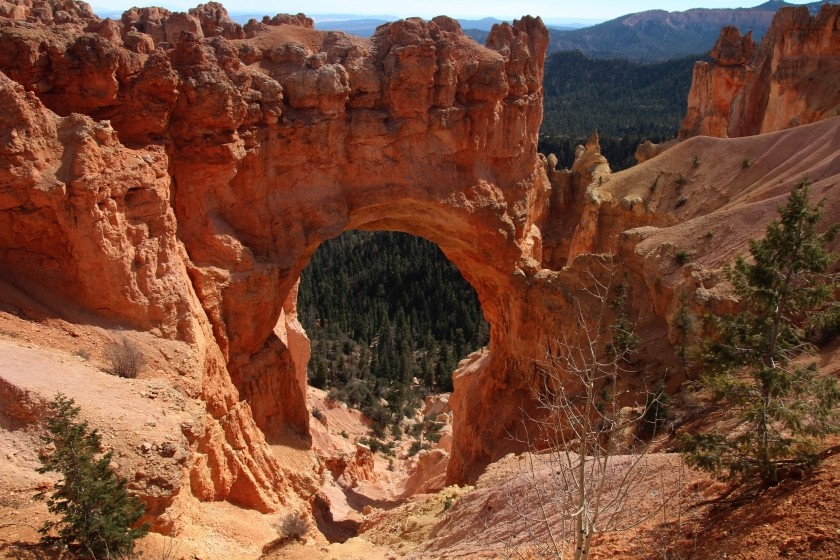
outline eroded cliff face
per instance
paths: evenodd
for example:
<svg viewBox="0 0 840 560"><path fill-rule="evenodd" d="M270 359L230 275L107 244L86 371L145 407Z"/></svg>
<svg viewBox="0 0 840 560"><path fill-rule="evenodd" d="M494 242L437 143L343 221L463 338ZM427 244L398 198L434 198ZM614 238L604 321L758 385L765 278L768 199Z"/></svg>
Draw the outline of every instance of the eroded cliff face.
<svg viewBox="0 0 840 560"><path fill-rule="evenodd" d="M771 132L840 115L840 5L825 4L813 18L805 7L789 7L780 9L760 45L756 46L749 32L744 36L734 27L724 28L717 43L711 52L712 62L697 62L688 101L688 110L680 132L680 138L702 135L721 137L738 137Z"/></svg>
<svg viewBox="0 0 840 560"><path fill-rule="evenodd" d="M304 387L309 344L295 316L296 283L317 245L347 229L396 229L436 242L476 288L491 329L490 351L481 368L457 381L465 413L455 427L451 480L465 480L500 452L498 443L522 413L509 396L528 397L528 379L517 370L538 352L543 322L528 312L529 282L541 268L542 244L538 224L548 208L551 188L535 146L542 113L541 81L548 32L539 20L530 17L494 28L484 48L464 35L455 21L444 17L427 22L413 18L383 27L369 40L315 31L305 16L279 16L237 27L218 4L207 4L183 15L160 9L130 9L119 22L101 21L84 8L74 15L51 2L49 13L27 1L4 10L0 23L0 58L3 132L0 219L0 273L4 279L73 320L148 331L192 344L200 357L200 396L207 405L207 426L193 437L189 476L193 493L203 499L225 499L265 510L278 506L299 482L270 456L265 438L308 437ZM486 414L494 402L511 403L506 413Z"/></svg>
<svg viewBox="0 0 840 560"><path fill-rule="evenodd" d="M36 96L0 73L0 119L3 129L0 151L1 160L0 223L2 278L62 316L78 322L149 331L159 337L180 340L191 344L200 364L197 379L186 381L183 386L201 388L188 396L201 398L207 405L206 420L184 431L194 454L191 466L192 491L204 499L228 499L265 510L275 505L295 477L286 477L265 446L246 403L241 403L228 377L223 356L213 338L210 325L188 278L184 248L176 238L177 221L169 202L171 181L167 173L168 158L163 147L151 145L141 149L128 149L119 142L116 132L105 122L96 122L78 113L62 118L45 109Z"/></svg>
<svg viewBox="0 0 840 560"><path fill-rule="evenodd" d="M776 201L806 168L824 192L837 173L836 126L811 130L808 142L824 141L816 160L774 144L704 147L690 140L628 172L612 175L594 135L579 151L572 170L556 170L556 159L537 156L536 141L542 114L542 71L548 35L540 20L528 17L493 29L484 48L465 36L454 19L406 20L381 27L370 40L314 30L306 16L277 16L237 26L215 2L181 14L155 8L128 10L120 22L101 21L81 6L74 13L58 2L24 2L0 9L0 277L70 321L141 330L192 345L196 359L191 387L205 405L205 421L184 431L191 451L184 476L193 494L203 500L227 500L266 511L296 503L315 492L312 480L284 468L272 455L267 443L309 438L305 388L309 344L296 316L297 281L318 244L349 229L401 230L436 242L475 288L492 332L489 347L461 362L450 401L454 422L447 481L473 481L487 463L526 445L523 419L537 412L534 397L546 352L562 333L575 300L608 269L608 252L623 262L641 331L652 343L647 364L658 373L675 335L671 325L679 286L687 286L698 310L728 303L717 272L674 265L673 254L685 240L718 248L708 267L718 266L770 219ZM707 215L716 212L748 222L751 229L710 238ZM756 55L730 31L732 48L717 48L719 60L735 63ZM727 205L741 196L761 201L760 220ZM812 31L790 34L804 41L827 26L814 24ZM700 164L684 170L696 153L711 154ZM750 151L751 168L742 168L743 151ZM837 16L825 8L816 22ZM825 67L816 53L807 64ZM779 172L779 160L793 163Z"/></svg>

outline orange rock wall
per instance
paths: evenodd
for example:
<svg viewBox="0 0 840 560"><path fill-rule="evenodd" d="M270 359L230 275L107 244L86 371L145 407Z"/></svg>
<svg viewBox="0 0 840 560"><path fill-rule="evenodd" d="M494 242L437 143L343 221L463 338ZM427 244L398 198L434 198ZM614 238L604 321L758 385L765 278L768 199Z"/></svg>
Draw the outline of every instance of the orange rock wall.
<svg viewBox="0 0 840 560"><path fill-rule="evenodd" d="M573 297L598 278L604 260L589 253L624 251L644 334L667 345L666 317L674 307L656 256L639 257L628 228L671 225L676 199L652 206L651 198L677 197L679 189L649 188L659 171L628 185L611 174L595 136L580 149L571 170L556 170L556 159L537 156L536 141L542 114L542 70L548 37L541 20L528 17L493 29L484 48L465 36L454 19L406 20L381 27L370 40L314 30L306 16L278 16L237 26L216 3L177 15L161 9L130 10L120 23L99 20L89 12L68 13L55 1L0 11L0 277L70 320L143 330L193 344L202 374L195 384L206 407L205 424L186 430L192 453L188 475L193 494L204 500L227 500L266 511L312 491L304 478L283 468L272 455L266 441L309 437L305 389L309 345L295 314L299 275L320 243L350 229L404 231L436 242L475 288L491 330L490 347L463 360L454 378L452 451L447 482L473 481L487 463L524 446L523 417L536 412L533 388L540 386L539 364L563 328ZM719 82L708 85L698 122L733 127L733 99L751 83L744 73L708 70ZM838 13L827 7L806 29L800 11L783 11L770 35L787 38L791 53L817 36L835 46L823 23ZM731 30L717 50L718 60L737 65L762 53ZM797 68L824 69L817 47Z"/></svg>
<svg viewBox="0 0 840 560"><path fill-rule="evenodd" d="M771 132L840 115L840 5L825 4L813 18L805 7L789 7L780 9L758 48L753 42L749 32L743 37L736 28L725 27L711 54L712 62L698 62L695 66L687 113L680 132L680 138L702 135L721 137L739 137Z"/></svg>
<svg viewBox="0 0 840 560"><path fill-rule="evenodd" d="M458 381L466 408L454 430L452 480L468 479L499 453L498 442L517 421L521 410L512 404L506 417L483 410L515 393L527 399L529 379L517 370L539 350L541 321L527 311L529 283L541 266L542 244L538 223L547 215L551 188L535 146L542 115L541 83L547 31L537 18L495 27L484 48L465 36L454 19L406 20L383 27L369 40L315 31L305 16L267 18L238 28L221 9L204 7L183 15L159 9L130 10L119 23L72 15L64 25L21 9L0 21L0 57L3 137L0 174L0 276L71 319L142 330L193 343L202 364L201 397L207 404L207 424L191 434L194 456L189 472L193 492L202 499L223 499L271 510L298 484L269 454L264 437L308 436L304 389L308 342L295 316L296 283L313 252L321 242L353 228L401 230L435 241L475 287L491 327L490 358L472 381Z"/></svg>
<svg viewBox="0 0 840 560"><path fill-rule="evenodd" d="M202 388L199 396L208 406L204 424L184 431L192 447L191 481L194 494L207 499L227 499L264 510L272 509L293 484L269 452L247 404L240 402L205 314L189 280L184 249L176 236L177 221L169 203L171 194L167 155L162 147L151 145L141 149L128 149L119 142L116 132L105 122L96 122L77 113L62 118L45 109L36 96L0 73L0 163L0 275L26 293L68 319L110 327L147 330L163 338L180 339L193 345L204 374L194 385Z"/></svg>

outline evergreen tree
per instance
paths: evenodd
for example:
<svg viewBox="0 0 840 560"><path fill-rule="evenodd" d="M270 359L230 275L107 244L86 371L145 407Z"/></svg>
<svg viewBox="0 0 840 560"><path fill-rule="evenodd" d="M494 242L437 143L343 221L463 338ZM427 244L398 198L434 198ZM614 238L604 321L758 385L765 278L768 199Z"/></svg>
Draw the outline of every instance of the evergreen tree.
<svg viewBox="0 0 840 560"><path fill-rule="evenodd" d="M440 355L436 367L435 374L438 384L438 389L442 392L450 392L454 390L452 378L452 373L457 365L453 360L450 350L448 346L442 345L440 348Z"/></svg>
<svg viewBox="0 0 840 560"><path fill-rule="evenodd" d="M832 300L835 276L825 272L836 257L826 251L826 243L835 236L837 225L822 235L817 233L816 226L820 220L822 204L810 204L808 182L804 181L793 189L785 206L779 209L780 219L769 224L764 239L750 241L751 262L740 257L727 273L741 302L740 312L731 316L711 318L712 336L702 343L700 357L708 372L702 380L726 404L738 411L745 426L728 434L717 433L689 435L683 441L687 461L694 466L721 475L738 484L758 480L764 488L776 484L780 478L780 468L809 465L816 458L816 445L820 437L840 429L837 406L840 396L835 379L819 376L816 363L805 364L796 359L813 349L806 338L807 326L838 304Z"/></svg>
<svg viewBox="0 0 840 560"><path fill-rule="evenodd" d="M606 346L606 353L609 358L615 358L630 363L633 354L638 351L639 339L634 326L627 313L628 303L628 290L626 275L620 283L616 285L610 305L615 314L615 318L610 329L610 339Z"/></svg>
<svg viewBox="0 0 840 560"><path fill-rule="evenodd" d="M145 510L140 500L128 494L125 480L117 476L110 467L112 452L107 452L96 458L101 451L101 437L97 430L90 429L87 422L78 420L80 409L73 400L59 393L50 404L50 412L46 420L47 434L42 437L43 442L52 446L52 451L40 455L42 466L36 470L40 473L55 472L63 476L46 499L49 511L59 516L58 520L45 522L40 531L45 542L58 541L91 558L115 558L129 555L133 549L134 540L146 534L149 526L136 527ZM36 496L45 499L45 493Z"/></svg>
<svg viewBox="0 0 840 560"><path fill-rule="evenodd" d="M327 389L329 382L329 375L325 361L319 356L315 356L310 360L314 363L313 372L310 378L310 383L315 387L322 389Z"/></svg>

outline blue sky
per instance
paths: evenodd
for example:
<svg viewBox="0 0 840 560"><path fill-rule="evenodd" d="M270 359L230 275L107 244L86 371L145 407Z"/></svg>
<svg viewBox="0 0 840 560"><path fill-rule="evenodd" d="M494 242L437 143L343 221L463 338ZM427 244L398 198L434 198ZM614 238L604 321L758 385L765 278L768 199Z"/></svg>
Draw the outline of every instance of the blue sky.
<svg viewBox="0 0 840 560"><path fill-rule="evenodd" d="M664 9L670 11L680 11L699 7L706 8L749 7L761 4L764 0L646 0L630 2L619 0L525 0L521 1L501 0L474 0L455 2L448 0L401 1L363 0L343 1L321 0L250 0L235 2L223 2L229 12L247 12L273 15L279 12L290 13L304 12L308 15L335 13L348 13L364 15L377 15L388 14L401 17L416 16L427 18L442 14L465 18L495 17L501 19L511 19L526 14L542 16L546 21L560 18L606 20L630 13L653 9ZM202 1L167 0L142 2L144 0L89 0L96 11L122 11L136 5L156 5L180 11L193 7ZM806 3L801 0L787 0L792 3Z"/></svg>

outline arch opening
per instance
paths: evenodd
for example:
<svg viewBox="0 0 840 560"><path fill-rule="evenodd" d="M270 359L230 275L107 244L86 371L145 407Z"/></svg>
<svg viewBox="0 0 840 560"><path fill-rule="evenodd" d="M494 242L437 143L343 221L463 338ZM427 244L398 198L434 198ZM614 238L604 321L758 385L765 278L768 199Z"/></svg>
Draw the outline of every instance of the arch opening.
<svg viewBox="0 0 840 560"><path fill-rule="evenodd" d="M489 340L489 326L485 320L476 294L457 269L434 244L421 238L398 232L352 230L321 244L302 274L298 296L298 317L310 339L311 355L307 369L309 385L329 392L331 399L344 402L367 413L372 418L375 435L381 438L401 433L400 423L404 417L413 417L424 396L453 391L451 375L460 360L472 352L486 346Z"/></svg>

